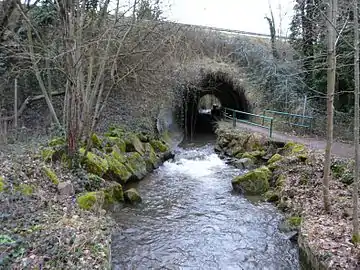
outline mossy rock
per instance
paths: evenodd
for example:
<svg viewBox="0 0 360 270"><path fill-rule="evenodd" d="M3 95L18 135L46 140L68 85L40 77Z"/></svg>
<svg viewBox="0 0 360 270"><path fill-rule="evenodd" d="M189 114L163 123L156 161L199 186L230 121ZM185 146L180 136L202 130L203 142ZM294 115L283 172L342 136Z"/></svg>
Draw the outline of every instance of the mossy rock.
<svg viewBox="0 0 360 270"><path fill-rule="evenodd" d="M169 151L170 149L165 142L164 142L160 140L151 140L150 143L153 148L156 152L159 152L164 153Z"/></svg>
<svg viewBox="0 0 360 270"><path fill-rule="evenodd" d="M15 187L15 190L26 196L29 196L33 194L34 192L34 187L32 185L24 184L23 183Z"/></svg>
<svg viewBox="0 0 360 270"><path fill-rule="evenodd" d="M282 160L284 158L279 154L278 153L274 154L268 161L268 164L271 164Z"/></svg>
<svg viewBox="0 0 360 270"><path fill-rule="evenodd" d="M117 146L121 152L125 153L126 151L126 145L125 141L121 138L117 137L105 137L103 140L105 151L107 148L112 149L113 146Z"/></svg>
<svg viewBox="0 0 360 270"><path fill-rule="evenodd" d="M266 200L266 201L271 202L278 202L280 198L279 193L275 190L268 190L265 194L264 196Z"/></svg>
<svg viewBox="0 0 360 270"><path fill-rule="evenodd" d="M227 151L228 153L228 155L235 157L241 156L244 152L244 148L240 145L235 145L237 146L232 147Z"/></svg>
<svg viewBox="0 0 360 270"><path fill-rule="evenodd" d="M159 158L156 154L154 149L153 148L150 143L146 143L144 144L145 152L144 158L146 165L147 171L150 172L155 169L159 167L160 163L160 159Z"/></svg>
<svg viewBox="0 0 360 270"><path fill-rule="evenodd" d="M60 181L59 180L56 174L51 168L45 166L43 167L42 168L42 169L44 173L53 184L58 185Z"/></svg>
<svg viewBox="0 0 360 270"><path fill-rule="evenodd" d="M124 200L124 195L122 187L120 184L115 184L111 186L104 189L103 188L104 196L104 202L106 206L108 206L116 202L123 202Z"/></svg>
<svg viewBox="0 0 360 270"><path fill-rule="evenodd" d="M124 157L120 158L118 154L115 150L112 154L106 156L107 163L108 165L108 169L105 175L105 177L111 179L109 180L114 180L123 184L125 183L131 178L132 174L124 164L125 159Z"/></svg>
<svg viewBox="0 0 360 270"><path fill-rule="evenodd" d="M126 133L126 131L125 127L119 126L114 126L110 127L108 132L105 133L105 136L110 137L114 137L123 138Z"/></svg>
<svg viewBox="0 0 360 270"><path fill-rule="evenodd" d="M130 188L124 192L124 197L126 201L132 204L137 203L142 201L142 199L138 192L135 188Z"/></svg>
<svg viewBox="0 0 360 270"><path fill-rule="evenodd" d="M56 137L52 139L51 139L48 144L48 146L53 147L58 146L62 146L66 144L66 140L65 137Z"/></svg>
<svg viewBox="0 0 360 270"><path fill-rule="evenodd" d="M239 190L246 195L261 195L268 191L269 189L269 180L271 176L271 171L265 166L258 168L247 173L243 175L236 177L232 180L232 185L235 190Z"/></svg>
<svg viewBox="0 0 360 270"><path fill-rule="evenodd" d="M5 188L5 181L3 176L0 176L0 192L3 192Z"/></svg>
<svg viewBox="0 0 360 270"><path fill-rule="evenodd" d="M283 149L289 151L291 155L302 154L306 153L306 149L304 145L302 144L297 143L293 142L287 142L283 148Z"/></svg>
<svg viewBox="0 0 360 270"><path fill-rule="evenodd" d="M246 158L250 159L254 161L261 159L265 154L265 151L256 150L256 151L247 152L243 153L238 153L240 154L236 155L236 158Z"/></svg>
<svg viewBox="0 0 360 270"><path fill-rule="evenodd" d="M256 133L251 133L246 139L243 144L243 146L248 152L257 151L262 151L265 149L265 145L267 141L267 140L263 135Z"/></svg>
<svg viewBox="0 0 360 270"><path fill-rule="evenodd" d="M89 151L86 156L87 157L84 157L85 151L84 147L83 149L82 147L79 151L82 157L82 163L85 167L87 171L87 172L92 173L101 177L102 176L108 171L109 167L109 165L106 159L99 156Z"/></svg>
<svg viewBox="0 0 360 270"><path fill-rule="evenodd" d="M77 198L77 202L80 208L86 210L98 209L102 208L103 205L105 200L105 195L104 191L98 191L94 192L88 192L83 194L78 197Z"/></svg>
<svg viewBox="0 0 360 270"><path fill-rule="evenodd" d="M141 155L145 154L144 153L144 148L143 144L140 140L136 135L132 133L128 133L124 138L126 146L126 152L137 152Z"/></svg>
<svg viewBox="0 0 360 270"><path fill-rule="evenodd" d="M143 157L137 152L133 152L128 155L126 164L130 172L132 172L133 176L137 179L135 180L140 180L146 176L147 172L147 168L146 163Z"/></svg>

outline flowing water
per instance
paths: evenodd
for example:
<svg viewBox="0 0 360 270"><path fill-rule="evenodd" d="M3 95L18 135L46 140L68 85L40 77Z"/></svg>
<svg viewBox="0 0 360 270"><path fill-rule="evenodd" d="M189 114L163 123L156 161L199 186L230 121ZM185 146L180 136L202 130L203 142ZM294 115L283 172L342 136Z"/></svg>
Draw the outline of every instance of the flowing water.
<svg viewBox="0 0 360 270"><path fill-rule="evenodd" d="M143 199L142 203L136 206L128 206L118 210L114 215L122 228L120 232L113 236L112 251L112 257L113 269L257 269L266 269L283 270L299 269L298 252L296 247L278 229L278 225L282 217L273 206L263 203L255 204L241 196L232 192L231 179L242 172L228 165L213 152L213 145L209 144L204 146L197 146L177 149L175 159L166 163L136 186Z"/></svg>

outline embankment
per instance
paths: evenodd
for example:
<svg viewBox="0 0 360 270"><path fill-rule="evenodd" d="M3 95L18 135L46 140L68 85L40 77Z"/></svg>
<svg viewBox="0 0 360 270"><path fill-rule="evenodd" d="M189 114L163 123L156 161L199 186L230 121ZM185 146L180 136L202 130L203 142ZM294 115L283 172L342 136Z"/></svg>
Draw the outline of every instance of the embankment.
<svg viewBox="0 0 360 270"><path fill-rule="evenodd" d="M332 158L332 180L330 186L330 194L333 211L329 214L323 210L322 199L322 179L324 159L324 155L311 150L300 144L275 142L260 134L220 127L216 131L218 137L215 149L219 154L227 157L232 164L240 168L249 170L246 174L235 177L232 181L233 188L246 195L262 195L264 199L275 204L287 216L281 229L292 230L298 230L298 242L303 263L312 269L359 269L360 250L351 240L352 217L352 203L351 199L353 163L349 159Z"/></svg>
<svg viewBox="0 0 360 270"><path fill-rule="evenodd" d="M105 209L111 206L141 201L141 197L135 189L123 190L128 182L140 180L172 156L170 149L165 139L144 133L134 133L115 126L103 135L92 134L91 146L86 154L85 144L79 151L79 161L75 163L66 155L66 145L64 139L60 137L50 140L39 150L26 152L21 155L14 153L0 156L0 219L2 225L0 229L0 269L110 269L111 254L110 249L111 235L117 226Z"/></svg>

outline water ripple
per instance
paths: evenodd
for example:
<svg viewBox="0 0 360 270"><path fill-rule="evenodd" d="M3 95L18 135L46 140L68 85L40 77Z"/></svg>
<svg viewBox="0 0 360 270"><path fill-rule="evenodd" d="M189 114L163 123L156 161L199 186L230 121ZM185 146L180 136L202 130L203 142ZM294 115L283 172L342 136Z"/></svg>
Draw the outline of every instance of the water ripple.
<svg viewBox="0 0 360 270"><path fill-rule="evenodd" d="M136 207L126 207L113 214L116 219L124 229L114 235L112 243L113 269L255 269L288 270L299 269L297 250L277 229L281 216L270 204L252 204L245 198L232 194L231 179L240 172L227 165L214 154L211 145L203 147L195 148L185 150L179 149L175 161L167 163L140 183L137 187L143 198L143 203Z"/></svg>

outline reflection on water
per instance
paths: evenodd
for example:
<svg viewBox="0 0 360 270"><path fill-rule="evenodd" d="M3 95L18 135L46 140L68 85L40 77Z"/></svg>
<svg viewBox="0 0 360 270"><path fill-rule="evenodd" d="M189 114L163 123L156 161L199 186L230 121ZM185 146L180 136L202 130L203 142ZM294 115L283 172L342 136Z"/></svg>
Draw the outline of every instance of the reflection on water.
<svg viewBox="0 0 360 270"><path fill-rule="evenodd" d="M281 215L269 204L253 204L243 197L232 193L231 181L232 177L240 173L238 169L226 165L213 151L212 145L177 148L175 160L168 162L136 186L143 198L143 203L137 206L128 206L113 214L122 228L113 238L112 249L113 269L277 269L299 269L297 250L277 228Z"/></svg>

